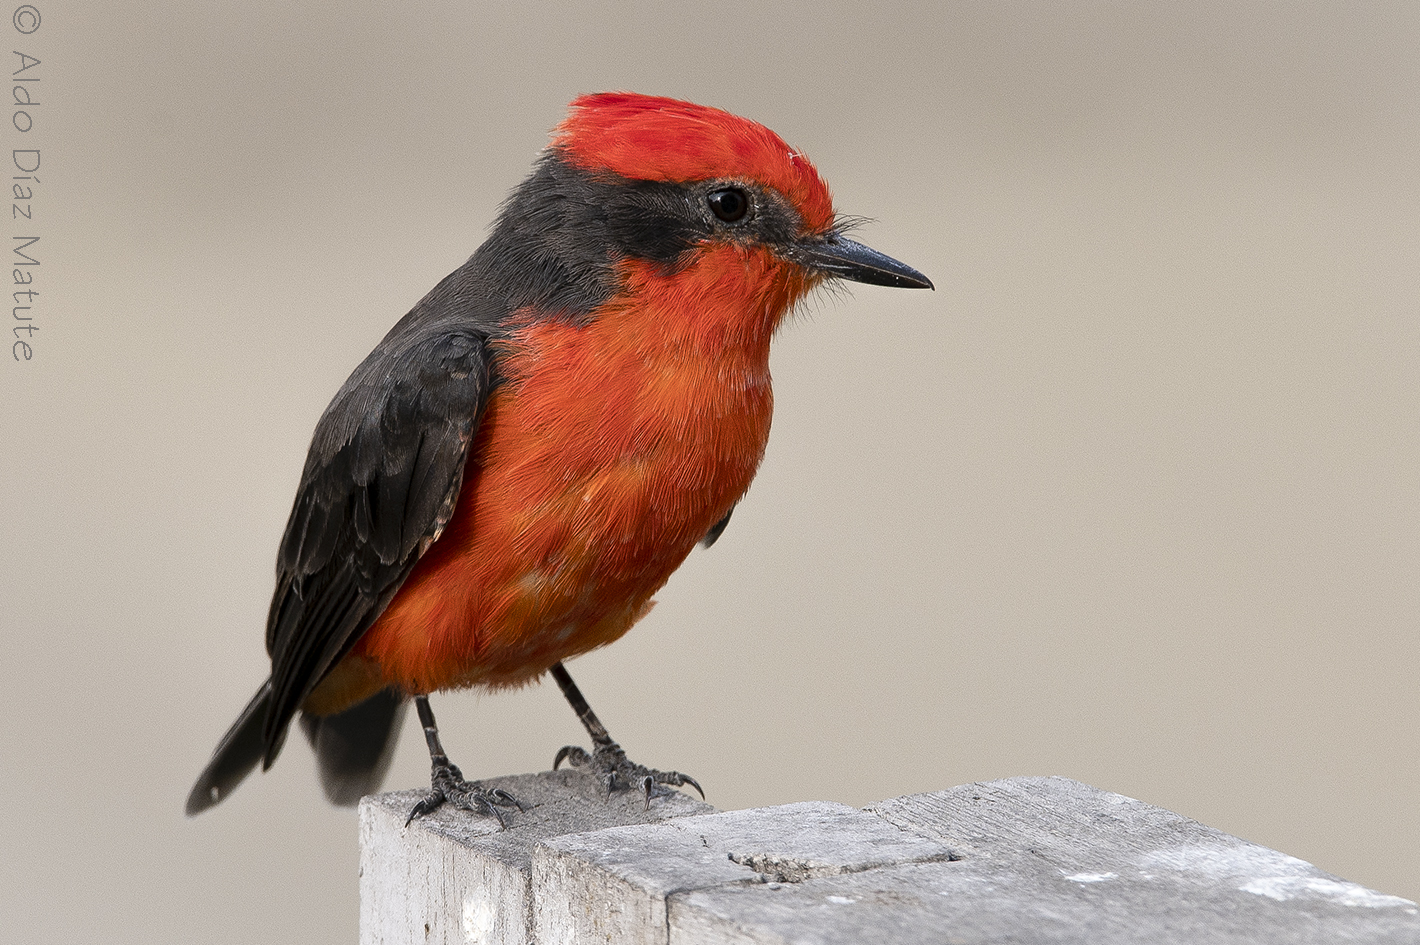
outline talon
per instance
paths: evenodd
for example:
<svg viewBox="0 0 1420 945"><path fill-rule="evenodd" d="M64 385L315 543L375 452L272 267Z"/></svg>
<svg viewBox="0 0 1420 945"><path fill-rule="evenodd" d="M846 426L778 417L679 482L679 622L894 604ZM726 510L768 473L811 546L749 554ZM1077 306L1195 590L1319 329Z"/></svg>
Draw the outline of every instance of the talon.
<svg viewBox="0 0 1420 945"><path fill-rule="evenodd" d="M442 763L435 765L431 779L431 791L415 805L406 821L406 827L415 819L427 815L445 804L478 815L495 817L503 830L508 828L508 820L504 813L503 808L515 808L521 811L530 809L509 792L500 788L486 789L478 782L465 781L454 765Z"/></svg>
<svg viewBox="0 0 1420 945"><path fill-rule="evenodd" d="M493 803L501 807L513 807L520 811L527 811L532 809L532 805L521 801L509 792L500 788L498 788L488 793Z"/></svg>
<svg viewBox="0 0 1420 945"><path fill-rule="evenodd" d="M445 800L441 795L438 800L434 801L433 797L427 797L419 801L412 809L406 821L405 827L409 826L413 820L431 812L441 803Z"/></svg>
<svg viewBox="0 0 1420 945"><path fill-rule="evenodd" d="M705 796L703 789L694 778L674 771L664 772L628 760L623 749L614 741L608 738L594 738L595 752L589 753L579 746L569 745L559 750L554 760L553 770L557 770L564 760L573 768L588 769L602 779L605 800L609 802L612 794L620 790L641 790L645 795L647 809L658 792L658 785L680 786L691 785L703 800Z"/></svg>

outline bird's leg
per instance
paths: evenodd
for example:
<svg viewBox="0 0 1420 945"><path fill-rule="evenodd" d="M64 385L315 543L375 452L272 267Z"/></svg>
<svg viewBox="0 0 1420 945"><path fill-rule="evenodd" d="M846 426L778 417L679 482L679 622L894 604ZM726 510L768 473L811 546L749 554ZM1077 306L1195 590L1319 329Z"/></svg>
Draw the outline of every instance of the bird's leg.
<svg viewBox="0 0 1420 945"><path fill-rule="evenodd" d="M593 747L591 754L579 746L568 745L560 749L554 760L555 771L565 759L574 768L587 768L604 778L608 795L614 790L638 787L644 792L648 809L653 793L669 793L662 785L681 786L690 784L704 799L704 792L693 777L674 771L666 772L648 768L629 760L624 751L610 736L604 725L599 720L562 664L558 661L549 670L591 738Z"/></svg>
<svg viewBox="0 0 1420 945"><path fill-rule="evenodd" d="M446 803L458 808L482 815L495 817L503 828L507 826L502 808L528 809L509 793L501 789L486 790L479 782L466 782L458 767L452 764L443 750L434 717L426 695L416 695L414 701L424 732L432 763L431 792L414 806L406 822L406 826L415 819L431 812Z"/></svg>

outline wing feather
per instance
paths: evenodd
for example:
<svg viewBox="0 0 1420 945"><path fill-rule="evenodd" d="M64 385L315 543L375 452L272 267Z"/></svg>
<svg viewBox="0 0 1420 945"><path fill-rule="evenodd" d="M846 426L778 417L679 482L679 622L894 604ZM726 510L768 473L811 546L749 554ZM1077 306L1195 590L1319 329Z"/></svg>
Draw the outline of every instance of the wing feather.
<svg viewBox="0 0 1420 945"><path fill-rule="evenodd" d="M311 691L378 618L425 550L436 540L455 508L469 447L488 397L492 373L486 336L449 326L400 323L354 372L319 421L278 556L276 589L268 621L267 648L272 660L271 701L263 731L264 761L268 766L281 747L289 722Z"/></svg>

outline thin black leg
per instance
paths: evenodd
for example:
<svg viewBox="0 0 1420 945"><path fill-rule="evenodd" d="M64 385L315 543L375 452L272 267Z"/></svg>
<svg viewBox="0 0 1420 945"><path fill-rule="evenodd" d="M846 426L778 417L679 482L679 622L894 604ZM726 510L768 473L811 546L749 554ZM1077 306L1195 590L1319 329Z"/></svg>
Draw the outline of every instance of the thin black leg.
<svg viewBox="0 0 1420 945"><path fill-rule="evenodd" d="M413 698L424 733L431 760L434 766L452 767L445 753L440 740L435 719L427 696L420 695Z"/></svg>
<svg viewBox="0 0 1420 945"><path fill-rule="evenodd" d="M614 743L607 730L597 717L560 661L552 666L550 671L567 700L588 732L594 744L599 745Z"/></svg>

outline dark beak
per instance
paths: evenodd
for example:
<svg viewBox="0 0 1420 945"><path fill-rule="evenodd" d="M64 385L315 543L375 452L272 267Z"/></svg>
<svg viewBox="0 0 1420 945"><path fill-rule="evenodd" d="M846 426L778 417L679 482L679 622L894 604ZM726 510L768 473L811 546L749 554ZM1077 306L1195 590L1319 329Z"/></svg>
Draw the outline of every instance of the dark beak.
<svg viewBox="0 0 1420 945"><path fill-rule="evenodd" d="M827 237L803 240L794 244L792 255L798 263L832 276L862 283L894 287L934 289L933 284L926 276L911 267L861 244L831 232Z"/></svg>

